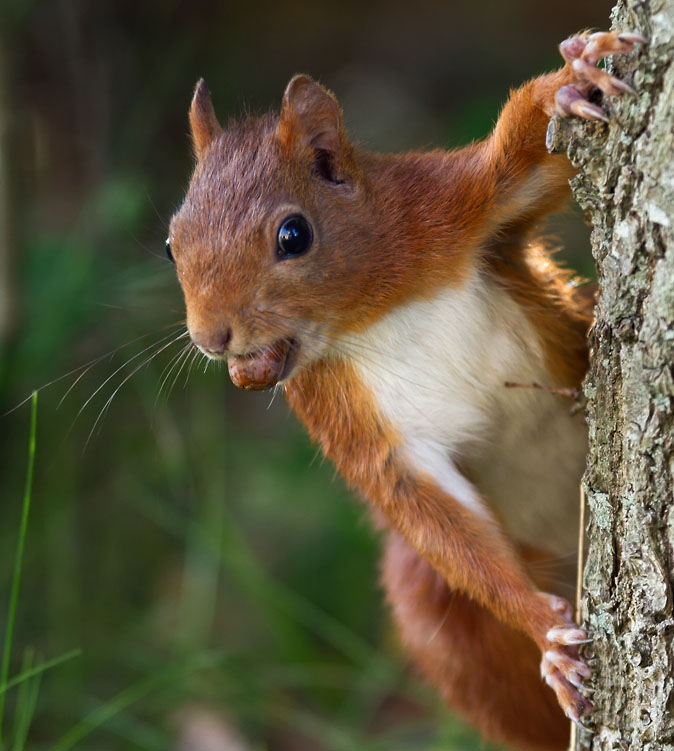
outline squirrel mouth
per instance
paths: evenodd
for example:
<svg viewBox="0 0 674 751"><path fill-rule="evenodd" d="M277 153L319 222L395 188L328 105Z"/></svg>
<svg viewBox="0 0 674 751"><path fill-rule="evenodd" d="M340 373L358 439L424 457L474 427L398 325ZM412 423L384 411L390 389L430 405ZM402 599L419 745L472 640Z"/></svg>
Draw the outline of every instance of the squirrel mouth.
<svg viewBox="0 0 674 751"><path fill-rule="evenodd" d="M263 390L271 388L288 376L297 360L299 345L294 339L281 339L268 346L251 353L230 358L228 364L229 374L232 381L237 387L247 390Z"/></svg>

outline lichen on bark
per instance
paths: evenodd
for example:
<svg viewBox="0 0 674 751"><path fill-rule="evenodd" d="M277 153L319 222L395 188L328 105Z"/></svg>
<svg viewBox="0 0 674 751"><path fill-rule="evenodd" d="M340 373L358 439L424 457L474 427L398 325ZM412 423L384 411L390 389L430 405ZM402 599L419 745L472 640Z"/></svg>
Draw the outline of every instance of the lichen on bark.
<svg viewBox="0 0 674 751"><path fill-rule="evenodd" d="M579 173L572 183L574 195L592 227L592 252L596 263L599 287L595 321L591 333L592 362L585 384L590 435L588 466L584 481L588 506L587 555L583 578L582 617L594 640L585 653L595 672L593 698L596 708L578 742L580 747L599 750L636 748L674 749L674 623L671 584L674 567L674 195L674 0L625 0L612 10L613 28L639 32L650 41L627 58L617 57L608 64L610 70L636 87L637 97L604 97L601 104L610 116L609 125L553 120L548 141L555 150L566 150Z"/></svg>

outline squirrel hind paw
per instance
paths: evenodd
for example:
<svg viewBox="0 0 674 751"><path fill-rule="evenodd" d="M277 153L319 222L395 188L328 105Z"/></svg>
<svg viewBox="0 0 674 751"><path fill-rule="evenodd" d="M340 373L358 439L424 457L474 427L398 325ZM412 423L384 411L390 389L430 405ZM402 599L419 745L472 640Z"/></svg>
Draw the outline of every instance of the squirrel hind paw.
<svg viewBox="0 0 674 751"><path fill-rule="evenodd" d="M593 88L598 88L605 94L637 94L632 86L596 67L597 63L606 56L614 54L630 54L636 45L648 41L638 33L614 31L616 32L598 32L589 36L579 35L567 40L560 45L560 52L573 71L573 80L557 92L555 99L555 110L561 117L576 116L584 119L608 121L607 115L602 108L588 101L588 97Z"/></svg>

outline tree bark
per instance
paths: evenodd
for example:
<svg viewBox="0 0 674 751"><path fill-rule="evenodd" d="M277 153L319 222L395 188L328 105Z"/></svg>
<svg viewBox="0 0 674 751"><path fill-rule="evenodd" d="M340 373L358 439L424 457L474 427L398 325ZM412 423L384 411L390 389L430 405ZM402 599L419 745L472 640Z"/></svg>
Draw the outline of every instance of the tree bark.
<svg viewBox="0 0 674 751"><path fill-rule="evenodd" d="M572 183L575 197L592 225L592 251L597 267L599 292L591 338L592 361L585 385L590 433L588 468L584 480L589 518L582 617L594 641L585 652L595 674L593 684L595 709L578 738L578 748L611 751L630 748L666 749L674 748L674 656L672 648L674 625L671 584L674 567L674 246L674 0L624 0L612 12L613 28L639 32L651 41L627 58L615 58L608 68L638 89L637 97L603 97L602 105L610 117L609 125L555 120L548 135L552 148L565 149L580 172Z"/></svg>

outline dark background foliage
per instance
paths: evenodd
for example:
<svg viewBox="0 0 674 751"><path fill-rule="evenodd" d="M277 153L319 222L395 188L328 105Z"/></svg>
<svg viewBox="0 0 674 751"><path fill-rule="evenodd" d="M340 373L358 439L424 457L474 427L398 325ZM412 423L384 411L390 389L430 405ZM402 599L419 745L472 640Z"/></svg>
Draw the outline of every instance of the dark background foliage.
<svg viewBox="0 0 674 751"><path fill-rule="evenodd" d="M510 87L559 64L556 43L579 28L607 25L610 2L552 4L529 0L466 2L275 2L3 0L0 13L0 404L3 413L41 386L36 477L11 673L16 675L31 649L39 661L79 648L82 654L43 674L28 748L149 749L186 748L189 733L224 735L226 723L239 728L256 749L371 750L469 748L479 742L456 722L398 654L377 583L377 543L364 509L312 447L280 398L236 391L221 368L174 361L185 341L176 342L145 363L154 342L181 331L182 303L172 268L162 254L168 219L181 198L192 164L185 114L196 78L205 75L222 120L277 106L288 78L306 71L337 92L353 138L377 150L459 145L487 134ZM27 405L0 419L0 623L2 627L18 527L27 442ZM589 274L586 232L577 216L560 230L576 254L573 264ZM9 729L23 710L18 692L9 692L5 724Z"/></svg>

